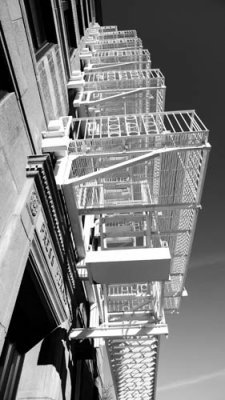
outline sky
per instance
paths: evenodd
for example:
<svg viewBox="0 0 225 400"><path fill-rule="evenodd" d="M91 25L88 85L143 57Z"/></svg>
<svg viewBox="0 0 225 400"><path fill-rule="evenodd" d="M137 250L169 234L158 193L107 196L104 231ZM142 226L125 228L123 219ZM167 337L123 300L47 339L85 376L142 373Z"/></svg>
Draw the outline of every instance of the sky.
<svg viewBox="0 0 225 400"><path fill-rule="evenodd" d="M161 339L157 400L224 400L225 396L225 239L225 134L224 130L225 112L225 0L219 0L102 0L104 25L116 25L121 29L136 29L144 47L150 50L153 68L160 68L166 78L166 110L195 109L210 131L210 142L212 146L202 200L202 210L199 215L186 284L189 296L182 299L180 314L168 318L170 334L168 339Z"/></svg>

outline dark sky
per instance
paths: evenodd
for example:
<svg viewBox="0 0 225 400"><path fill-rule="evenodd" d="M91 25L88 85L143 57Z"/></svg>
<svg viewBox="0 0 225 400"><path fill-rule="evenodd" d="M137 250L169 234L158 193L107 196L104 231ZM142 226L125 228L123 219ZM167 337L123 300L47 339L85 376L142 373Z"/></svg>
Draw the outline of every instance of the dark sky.
<svg viewBox="0 0 225 400"><path fill-rule="evenodd" d="M172 338L163 344L161 349L159 383L160 390L157 398L161 400L196 399L213 400L224 400L225 384L225 347L223 338L225 333L225 190L225 100L225 0L102 0L104 25L118 25L119 29L136 29L143 42L144 47L150 50L153 68L160 68L166 78L167 93L166 98L166 110L195 109L210 131L210 142L212 146L206 178L202 201L203 208L199 215L187 283L190 299L183 299L180 316L170 322ZM199 348L198 356L192 355Z"/></svg>

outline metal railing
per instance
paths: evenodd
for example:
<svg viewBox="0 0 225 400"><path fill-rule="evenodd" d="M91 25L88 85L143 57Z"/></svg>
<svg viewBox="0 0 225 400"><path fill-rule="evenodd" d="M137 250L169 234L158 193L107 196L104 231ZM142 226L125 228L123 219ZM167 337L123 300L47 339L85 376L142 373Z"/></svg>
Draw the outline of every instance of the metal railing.
<svg viewBox="0 0 225 400"><path fill-rule="evenodd" d="M165 79L163 75L159 69L154 69L150 70L146 69L129 70L129 68L126 70L120 70L119 64L117 70L109 69L104 71L86 72L84 76L85 82L85 90L99 90L120 89L124 89L146 87L156 87L160 86L165 85Z"/></svg>
<svg viewBox="0 0 225 400"><path fill-rule="evenodd" d="M118 31L118 27L115 25L110 26L110 25L108 26L102 26L98 27L98 29L99 33L114 32Z"/></svg>
<svg viewBox="0 0 225 400"><path fill-rule="evenodd" d="M124 89L94 90L90 91L81 90L76 96L73 103L74 107L81 107L78 110L80 116L87 116L85 117L103 115L133 114L159 112L164 110L166 88L163 84L153 88L152 86L146 87L145 86L136 88Z"/></svg>
<svg viewBox="0 0 225 400"><path fill-rule="evenodd" d="M142 40L139 38L133 37L135 38L124 38L112 39L96 40L88 43L92 51L106 50L115 49L135 49L142 48Z"/></svg>
<svg viewBox="0 0 225 400"><path fill-rule="evenodd" d="M90 59L86 64L86 68L93 69L93 70L98 69L105 70L109 68L132 69L146 69L146 68L150 69L151 65L150 54L148 50L143 49L139 49L127 50L120 50L100 51L96 51Z"/></svg>
<svg viewBox="0 0 225 400"><path fill-rule="evenodd" d="M97 37L96 35L97 40L107 40L124 38L124 39L128 38L137 37L137 31L135 30L117 30L117 31L99 32L98 33Z"/></svg>
<svg viewBox="0 0 225 400"><path fill-rule="evenodd" d="M152 149L165 147L169 147L199 145L208 141L208 130L193 110L186 111L168 112L146 114L141 114L109 116L101 117L80 118L74 119L73 136L73 140L70 145L69 150L70 153L86 154L107 154L122 153L140 151L146 152ZM199 155L193 153L194 158L199 157Z"/></svg>

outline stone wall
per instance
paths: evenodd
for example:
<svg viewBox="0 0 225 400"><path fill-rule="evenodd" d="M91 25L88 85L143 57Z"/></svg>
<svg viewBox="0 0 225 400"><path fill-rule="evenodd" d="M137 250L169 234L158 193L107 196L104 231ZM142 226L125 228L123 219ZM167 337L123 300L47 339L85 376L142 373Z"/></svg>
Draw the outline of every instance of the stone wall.
<svg viewBox="0 0 225 400"><path fill-rule="evenodd" d="M59 46L57 45L53 45L37 64L38 73L38 77L40 82L41 90L44 106L48 121L51 120L57 119L62 116L68 114L68 99L65 80L64 78L62 60L61 61Z"/></svg>

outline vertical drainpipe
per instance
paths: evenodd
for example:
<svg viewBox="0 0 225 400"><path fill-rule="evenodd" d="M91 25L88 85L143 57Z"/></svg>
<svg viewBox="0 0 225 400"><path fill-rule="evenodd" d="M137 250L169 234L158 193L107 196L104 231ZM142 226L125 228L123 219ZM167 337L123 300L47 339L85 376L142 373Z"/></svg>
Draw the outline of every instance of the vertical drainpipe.
<svg viewBox="0 0 225 400"><path fill-rule="evenodd" d="M87 0L89 5L89 9L90 15L89 13L90 20L91 25L93 22L93 16L92 1L91 0Z"/></svg>
<svg viewBox="0 0 225 400"><path fill-rule="evenodd" d="M87 14L88 26L89 28L90 22L90 18L89 11L88 0L85 0L86 4L86 10Z"/></svg>
<svg viewBox="0 0 225 400"><path fill-rule="evenodd" d="M82 22L84 34L85 34L86 28L85 26L84 13L83 3L82 0L78 0L80 1L81 12L82 16Z"/></svg>
<svg viewBox="0 0 225 400"><path fill-rule="evenodd" d="M95 23L96 22L95 9L93 0L90 0L90 5L91 15L91 19L92 23Z"/></svg>
<svg viewBox="0 0 225 400"><path fill-rule="evenodd" d="M79 48L80 40L79 24L78 19L77 10L75 2L75 0L71 0L72 11L73 15L74 28L76 37L76 41Z"/></svg>
<svg viewBox="0 0 225 400"><path fill-rule="evenodd" d="M58 8L58 12L61 23L61 30L62 30L61 34L63 37L64 38L63 45L65 56L65 60L67 72L70 78L71 74L71 66L70 62L69 49L68 44L66 39L65 41L66 35L66 31L64 19L62 3L61 0L54 0L57 2Z"/></svg>
<svg viewBox="0 0 225 400"><path fill-rule="evenodd" d="M65 59L62 51L62 49L65 49L65 53L66 51L65 44L63 40L63 33L65 33L60 31L61 17L59 8L57 6L57 0L50 0L51 2L52 9L53 13L53 17L56 30L57 40L59 46L59 50L62 63L64 66L63 75L64 73L64 81L66 85L67 79L66 72L69 76L70 72L67 58L66 57ZM62 30L63 32L63 27L62 26Z"/></svg>

